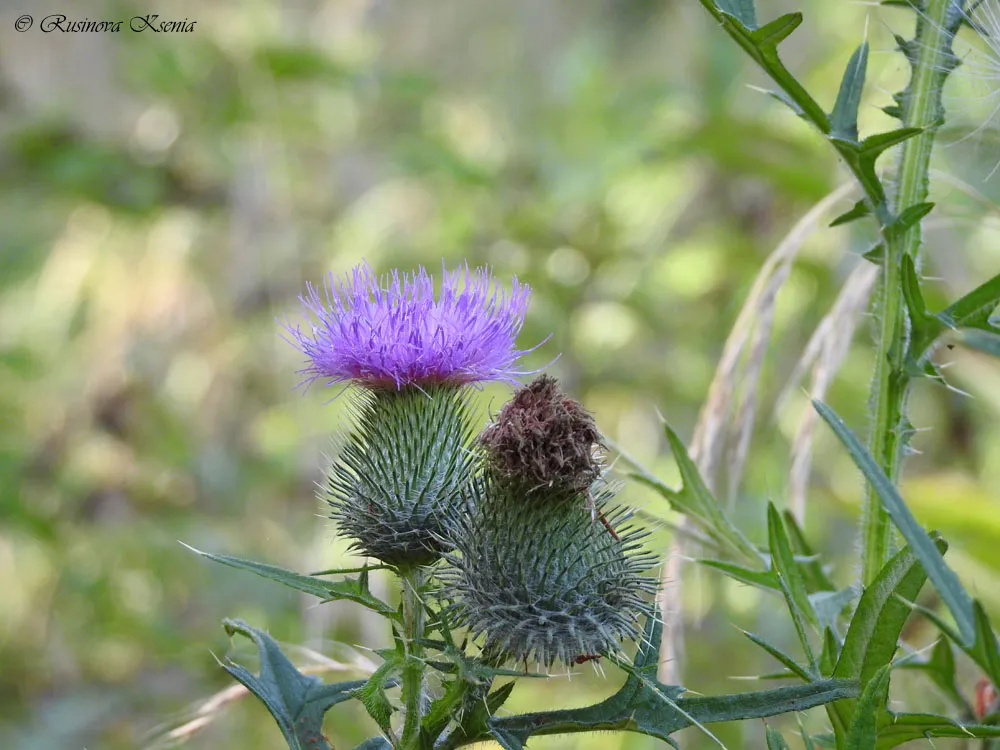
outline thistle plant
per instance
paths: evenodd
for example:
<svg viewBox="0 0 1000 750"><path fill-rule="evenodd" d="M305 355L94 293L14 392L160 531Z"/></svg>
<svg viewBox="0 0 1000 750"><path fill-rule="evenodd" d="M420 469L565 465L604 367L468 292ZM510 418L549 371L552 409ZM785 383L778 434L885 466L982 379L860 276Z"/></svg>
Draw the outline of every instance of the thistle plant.
<svg viewBox="0 0 1000 750"><path fill-rule="evenodd" d="M855 180L861 198L831 224L869 221L879 240L863 257L879 269L874 307L875 361L866 447L828 405L812 402L867 480L859 540L861 559L858 581L834 581L793 514L768 505L764 540L735 526L671 427L664 432L679 469L682 486L673 488L639 465L631 477L662 495L715 554L705 566L781 599L798 642L796 654L749 632L748 640L780 665L781 687L732 695L694 696L657 678L663 623L655 604L657 555L608 472L605 438L592 415L547 375L518 388L485 427L471 405L468 389L492 380L518 386L520 350L515 343L528 310L531 289L515 280L506 292L485 269L444 273L439 293L426 270L379 277L365 264L344 281L329 278L323 291L310 285L303 299L309 325L284 324L287 337L307 358L303 382L345 387L352 404L343 445L330 470L324 496L337 530L366 561L360 568L311 576L223 555L200 554L329 601L350 600L385 618L395 645L377 652L383 663L368 679L327 685L298 671L266 634L238 620L225 626L256 641L262 659L258 676L229 661L223 667L265 703L292 750L333 747L322 731L325 712L346 699L360 701L381 732L359 747L446 750L492 738L507 750L520 750L535 735L615 730L641 733L676 746L673 733L692 726L714 739L708 724L825 708L829 731L801 738L805 747L888 748L931 737L1000 738L996 712L1000 651L990 619L944 560L947 542L919 526L897 487L914 429L908 418L908 396L914 379L945 380L932 355L945 338L1000 353L995 311L1000 300L1000 274L935 313L928 310L919 272L934 143L945 118L942 87L959 62L952 47L961 26L985 32L964 0L886 0L914 14L915 36L896 40L910 68L910 81L883 109L900 123L888 132L862 134L857 120L870 56L866 41L852 55L829 111L783 64L778 47L804 20L797 12L761 24L753 0L700 0L717 24L775 81L776 96L832 146ZM520 679L545 679L541 669L576 667L600 659L625 675L619 691L593 706L501 716L500 710ZM893 675L904 668L922 673L956 705L953 715L933 715L920 705L898 713L887 702ZM900 641L909 617L925 617L942 635L928 657ZM399 579L399 608L370 591L368 557ZM958 686L955 663L962 651L983 674L972 702ZM948 615L914 604L928 580ZM789 746L773 727L764 729L768 748Z"/></svg>

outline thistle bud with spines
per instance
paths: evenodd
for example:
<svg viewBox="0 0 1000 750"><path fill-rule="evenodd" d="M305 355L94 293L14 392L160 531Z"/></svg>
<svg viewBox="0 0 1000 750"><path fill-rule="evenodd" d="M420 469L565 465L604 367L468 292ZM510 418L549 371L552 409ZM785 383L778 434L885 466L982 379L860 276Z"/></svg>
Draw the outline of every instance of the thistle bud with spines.
<svg viewBox="0 0 1000 750"><path fill-rule="evenodd" d="M655 558L643 550L641 541L648 533L627 524L631 513L611 505L614 492L601 475L598 432L592 417L581 405L565 396L552 378L543 377L517 392L479 439L486 468L470 487L469 501L450 534L455 549L447 555L452 567L441 574L444 592L458 621L483 638L483 652L491 661L536 661L548 666L557 661L569 665L586 658L620 652L622 641L638 638L640 617L650 613L649 599L657 584L644 573L655 564Z"/></svg>

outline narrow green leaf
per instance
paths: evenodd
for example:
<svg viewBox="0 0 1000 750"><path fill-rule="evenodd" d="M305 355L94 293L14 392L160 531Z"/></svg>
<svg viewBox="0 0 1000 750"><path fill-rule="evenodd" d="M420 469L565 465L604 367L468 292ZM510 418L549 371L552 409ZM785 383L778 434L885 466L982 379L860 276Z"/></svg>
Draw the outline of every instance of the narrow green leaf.
<svg viewBox="0 0 1000 750"><path fill-rule="evenodd" d="M973 611L975 626L975 636L974 657L979 665L995 685L1000 684L1000 656L996 636L991 625L987 614L979 601L975 600L973 604Z"/></svg>
<svg viewBox="0 0 1000 750"><path fill-rule="evenodd" d="M992 317L1000 302L1000 275L999 273L952 304L938 315L943 324L951 328L973 328L995 333L1000 333L1000 329L993 321Z"/></svg>
<svg viewBox="0 0 1000 750"><path fill-rule="evenodd" d="M858 141L858 112L865 80L869 48L867 42L860 45L853 54L843 75L839 92L834 108L830 116L831 135L847 140Z"/></svg>
<svg viewBox="0 0 1000 750"><path fill-rule="evenodd" d="M796 662L793 658L782 651L759 636L748 631L741 631L746 637L754 643L759 646L785 666L793 673L804 681L808 682L813 679L807 670Z"/></svg>
<svg viewBox="0 0 1000 750"><path fill-rule="evenodd" d="M761 46L777 45L789 36L802 22L804 17L799 13L788 13L768 23L752 32L751 37L755 43Z"/></svg>
<svg viewBox="0 0 1000 750"><path fill-rule="evenodd" d="M782 735L771 727L767 725L766 730L766 741L768 750L789 750L789 747Z"/></svg>
<svg viewBox="0 0 1000 750"><path fill-rule="evenodd" d="M901 275L902 291L907 308L911 325L910 356L911 360L918 363L929 345L944 331L945 327L939 316L931 315L927 310L913 260L908 254L902 257Z"/></svg>
<svg viewBox="0 0 1000 750"><path fill-rule="evenodd" d="M690 517L716 542L749 560L756 562L761 559L760 554L741 532L727 517L703 481L697 468L689 456L683 443L669 425L664 425L666 435L681 475L682 487L678 492L670 488L654 476L646 473L632 474L631 476L649 486L665 497L674 509Z"/></svg>
<svg viewBox="0 0 1000 750"><path fill-rule="evenodd" d="M360 579L347 579L340 581L331 581L304 575L273 565L222 555L200 551L182 542L183 546L205 558L238 569L248 571L265 578L276 581L290 588L310 594L326 601L349 600L360 604L392 620L400 620L397 610L371 594L366 583L365 572Z"/></svg>
<svg viewBox="0 0 1000 750"><path fill-rule="evenodd" d="M864 592L852 618L833 676L840 678L858 678L862 688L871 680L877 671L890 662L897 649L900 633L911 611L907 603L916 599L927 578L925 571L908 546L890 559L873 582ZM942 539L937 539L937 549L943 551L947 548Z"/></svg>
<svg viewBox="0 0 1000 750"><path fill-rule="evenodd" d="M833 227L840 226L872 214L871 208L867 201L859 199L851 209L835 218L828 226Z"/></svg>
<svg viewBox="0 0 1000 750"><path fill-rule="evenodd" d="M699 560L700 564L720 571L736 581L767 590L780 591L780 587L774 574L771 570L758 571L722 561L712 560Z"/></svg>
<svg viewBox="0 0 1000 750"><path fill-rule="evenodd" d="M876 750L889 750L910 741L937 738L1000 738L1000 727L977 724L962 724L944 716L911 713L897 714L889 713L889 722L880 727L877 741L875 745Z"/></svg>
<svg viewBox="0 0 1000 750"><path fill-rule="evenodd" d="M373 570L392 570L392 567L384 564L374 564L348 568L338 568L312 572L307 575L312 576L320 576L359 573L367 574Z"/></svg>
<svg viewBox="0 0 1000 750"><path fill-rule="evenodd" d="M973 643L975 630L972 601L954 572L948 567L934 542L916 520L896 489L844 422L826 404L813 399L813 405L848 450L850 456L872 486L893 522L900 531L924 569L955 620L963 642L969 646Z"/></svg>
<svg viewBox="0 0 1000 750"><path fill-rule="evenodd" d="M923 661L915 659L901 659L896 661L896 669L922 670L938 688L966 715L972 715L973 709L959 689L956 679L956 664L950 638L940 638L936 643L929 658Z"/></svg>
<svg viewBox="0 0 1000 750"><path fill-rule="evenodd" d="M395 709L389 699L385 691L386 684L393 684L395 680L394 676L399 670L401 666L400 660L394 655L387 660L372 674L370 678L354 690L352 696L361 701L367 712L383 732L391 733L391 716Z"/></svg>
<svg viewBox="0 0 1000 750"><path fill-rule="evenodd" d="M224 669L263 702L277 724L290 750L333 750L322 732L323 717L329 708L353 697L353 691L365 684L365 680L325 685L318 677L303 674L285 657L276 643L266 633L250 626L241 620L229 619L223 621L230 638L237 633L253 640L259 651L260 673L257 677L241 666L231 661L222 664Z"/></svg>
<svg viewBox="0 0 1000 750"><path fill-rule="evenodd" d="M848 731L845 746L846 750L875 750L880 717L885 711L890 679L890 666L882 667L868 683L857 702L857 706L852 723Z"/></svg>
<svg viewBox="0 0 1000 750"><path fill-rule="evenodd" d="M752 10L751 0L727 0L719 5L713 0L701 0L702 5L720 22L723 28L744 50L778 85L801 113L802 117L813 124L824 134L829 132L829 120L823 109L785 67L778 54L776 38L785 39L780 35L769 34L762 38L752 36L757 29L755 14L743 7L732 7L739 3L747 3ZM795 19L784 17L783 28L801 23L801 13L787 14Z"/></svg>
<svg viewBox="0 0 1000 750"><path fill-rule="evenodd" d="M800 562L799 566L811 592L824 591L837 591L836 587L823 569L818 557L810 545L792 513L786 510L782 515L791 545L794 552L799 558L807 558L809 562Z"/></svg>
<svg viewBox="0 0 1000 750"><path fill-rule="evenodd" d="M816 627L818 620L809 600L804 580L794 559L782 521L772 502L768 505L768 537L771 555L772 570L775 574L784 595L801 643L808 659L811 669L815 672L817 668L805 628L806 621Z"/></svg>
<svg viewBox="0 0 1000 750"><path fill-rule="evenodd" d="M885 244L880 241L874 244L871 248L862 254L863 258L875 264L880 266L884 263L885 255Z"/></svg>
<svg viewBox="0 0 1000 750"><path fill-rule="evenodd" d="M434 743L451 721L456 708L469 692L470 684L463 679L446 680L441 693L431 704L421 722L420 735L422 744L432 747Z"/></svg>
<svg viewBox="0 0 1000 750"><path fill-rule="evenodd" d="M910 206L905 209L882 229L887 240L891 240L900 236L914 226L932 211L935 205L933 202L922 202Z"/></svg>
<svg viewBox="0 0 1000 750"><path fill-rule="evenodd" d="M915 127L906 127L882 133L872 135L861 141L861 152L870 157L876 157L882 154L887 149L900 144L909 139L923 132L923 128Z"/></svg>
<svg viewBox="0 0 1000 750"><path fill-rule="evenodd" d="M716 4L719 10L732 16L748 29L752 30L757 28L756 14L754 0L717 0Z"/></svg>
<svg viewBox="0 0 1000 750"><path fill-rule="evenodd" d="M783 90L760 89L760 90L788 107L798 116L808 121L806 114L802 107L787 94Z"/></svg>
<svg viewBox="0 0 1000 750"><path fill-rule="evenodd" d="M838 641L836 636L831 628L827 627L823 633L823 644L820 657L819 665L821 675L825 677L832 677L834 672L835 666L839 658L841 650L841 645Z"/></svg>

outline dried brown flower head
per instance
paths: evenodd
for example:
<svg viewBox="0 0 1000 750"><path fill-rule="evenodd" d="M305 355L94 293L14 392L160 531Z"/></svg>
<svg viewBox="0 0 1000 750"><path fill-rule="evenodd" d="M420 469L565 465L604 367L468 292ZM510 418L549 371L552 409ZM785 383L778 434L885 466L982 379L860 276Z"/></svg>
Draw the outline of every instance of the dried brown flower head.
<svg viewBox="0 0 1000 750"><path fill-rule="evenodd" d="M479 439L487 450L490 468L499 479L516 482L532 489L545 486L575 491L586 491L601 473L600 434L592 415L578 402L565 395L554 378L544 375L517 391L513 397L500 411L493 424L483 431Z"/></svg>

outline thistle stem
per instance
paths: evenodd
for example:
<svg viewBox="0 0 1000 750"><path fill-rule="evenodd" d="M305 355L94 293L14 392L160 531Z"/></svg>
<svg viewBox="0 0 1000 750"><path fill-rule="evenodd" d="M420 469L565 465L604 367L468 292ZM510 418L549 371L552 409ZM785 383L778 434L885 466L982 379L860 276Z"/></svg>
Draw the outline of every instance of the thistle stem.
<svg viewBox="0 0 1000 750"><path fill-rule="evenodd" d="M401 685L404 716L404 722L399 747L404 750L420 747L420 725L427 708L424 686L424 648L419 641L424 638L425 622L425 612L421 594L427 575L426 567L417 566L399 570L402 583L402 608L404 632L403 637L405 660L401 674Z"/></svg>
<svg viewBox="0 0 1000 750"><path fill-rule="evenodd" d="M893 483L898 482L903 452L912 432L906 416L910 379L906 366L909 330L902 290L901 267L903 256L908 255L916 262L922 239L920 222L901 235L887 240L879 286L877 315L878 337L875 371L870 394L871 410L874 418L869 438L869 451ZM903 126L925 128L924 132L904 142L895 182L895 214L926 200L928 193L928 171L936 130L944 120L941 98L944 82L955 63L951 46L964 0L926 0L919 11L915 39L911 46L912 77L902 104ZM862 521L863 552L862 577L864 585L870 584L895 551L895 533L886 512L872 488L867 486Z"/></svg>

